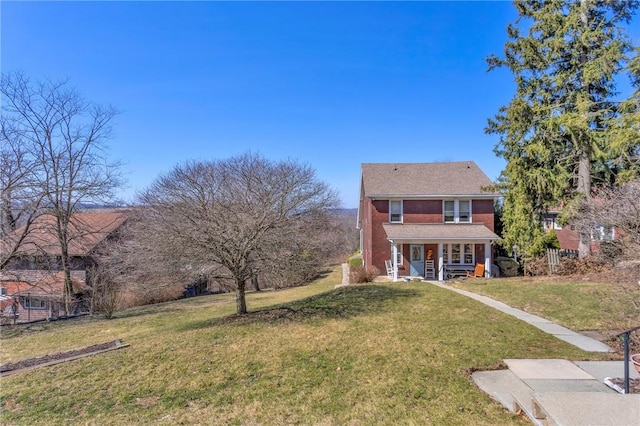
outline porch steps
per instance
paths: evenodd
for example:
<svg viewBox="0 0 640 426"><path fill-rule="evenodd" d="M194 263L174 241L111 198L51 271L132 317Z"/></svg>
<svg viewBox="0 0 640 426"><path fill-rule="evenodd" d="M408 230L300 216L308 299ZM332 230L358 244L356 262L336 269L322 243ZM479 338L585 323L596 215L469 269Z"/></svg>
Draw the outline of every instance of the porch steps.
<svg viewBox="0 0 640 426"><path fill-rule="evenodd" d="M640 394L634 394L626 395L597 392L548 392L534 396L533 409L536 417L544 420L546 425L596 425L637 426L640 422Z"/></svg>
<svg viewBox="0 0 640 426"><path fill-rule="evenodd" d="M536 426L544 426L543 422L534 416L532 403L534 396L534 391L509 370L498 370L496 371L479 371L472 374L473 379L479 388L514 414L525 414Z"/></svg>
<svg viewBox="0 0 640 426"><path fill-rule="evenodd" d="M623 362L597 361L588 361L573 363L566 360L526 360L506 359L509 370L485 371L473 372L472 377L476 384L493 399L501 404L512 413L526 415L533 424L546 426L563 425L640 425L640 394L622 395L613 390L600 381L603 375L618 375L623 366Z"/></svg>

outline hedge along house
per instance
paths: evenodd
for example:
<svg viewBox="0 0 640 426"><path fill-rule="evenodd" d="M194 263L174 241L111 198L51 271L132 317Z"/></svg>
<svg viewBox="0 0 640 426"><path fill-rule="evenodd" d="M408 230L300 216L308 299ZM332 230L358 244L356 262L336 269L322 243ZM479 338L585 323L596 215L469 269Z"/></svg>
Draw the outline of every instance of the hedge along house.
<svg viewBox="0 0 640 426"><path fill-rule="evenodd" d="M368 163L362 164L357 226L360 233L360 244L365 268L373 266L384 272L387 268L386 261L392 265L391 277L395 280L402 276L421 276L431 279L442 280L451 275L464 274L466 270L473 270L477 263L485 264L486 276L491 271L492 255L492 244L498 237L494 232L494 200L499 195L483 188L494 185L484 172L472 161L458 162L418 163Z"/></svg>

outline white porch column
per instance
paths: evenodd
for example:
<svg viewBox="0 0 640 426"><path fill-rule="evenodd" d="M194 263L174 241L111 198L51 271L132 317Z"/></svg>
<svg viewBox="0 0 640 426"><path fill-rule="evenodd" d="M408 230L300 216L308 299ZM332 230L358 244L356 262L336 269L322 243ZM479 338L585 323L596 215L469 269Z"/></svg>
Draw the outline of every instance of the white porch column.
<svg viewBox="0 0 640 426"><path fill-rule="evenodd" d="M490 277L491 275L491 244L489 243L485 243L484 247L485 255L485 277Z"/></svg>
<svg viewBox="0 0 640 426"><path fill-rule="evenodd" d="M444 267L443 248L443 244L442 243L438 243L438 258L439 260L438 265L439 263L438 280L443 282L444 278L444 272L445 268Z"/></svg>
<svg viewBox="0 0 640 426"><path fill-rule="evenodd" d="M396 282L398 278L397 257L397 245L392 241L391 240L392 248L392 262L393 272L392 276L393 282Z"/></svg>

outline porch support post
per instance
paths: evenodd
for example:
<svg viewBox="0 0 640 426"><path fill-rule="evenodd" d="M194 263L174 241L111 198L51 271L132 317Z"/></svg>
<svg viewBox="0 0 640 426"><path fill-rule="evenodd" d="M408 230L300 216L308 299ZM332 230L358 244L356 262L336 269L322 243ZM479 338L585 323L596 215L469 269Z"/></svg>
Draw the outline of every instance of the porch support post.
<svg viewBox="0 0 640 426"><path fill-rule="evenodd" d="M392 262L393 272L392 276L393 282L396 282L398 278L397 257L397 246L395 242L391 241L392 247Z"/></svg>
<svg viewBox="0 0 640 426"><path fill-rule="evenodd" d="M443 282L444 278L444 272L445 268L444 266L443 249L443 245L442 243L438 243L438 257L439 261L438 262L439 266L438 275L438 280Z"/></svg>
<svg viewBox="0 0 640 426"><path fill-rule="evenodd" d="M485 277L490 277L491 275L491 246L490 242L488 242L484 244L485 260Z"/></svg>

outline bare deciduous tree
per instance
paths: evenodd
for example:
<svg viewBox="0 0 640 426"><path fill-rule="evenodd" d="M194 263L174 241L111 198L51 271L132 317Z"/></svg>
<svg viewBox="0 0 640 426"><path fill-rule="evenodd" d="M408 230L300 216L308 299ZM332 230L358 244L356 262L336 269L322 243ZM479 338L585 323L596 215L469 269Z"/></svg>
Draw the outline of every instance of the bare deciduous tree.
<svg viewBox="0 0 640 426"><path fill-rule="evenodd" d="M33 222L40 213L43 198L43 194L34 183L34 175L37 171L37 164L35 160L25 148L24 142L9 120L2 116L0 120L0 242L0 270L3 270L18 250L31 231ZM11 239L4 238L17 231L15 230L20 229L18 233L13 235Z"/></svg>
<svg viewBox="0 0 640 426"><path fill-rule="evenodd" d="M619 237L614 241L623 249L627 256L637 259L640 254L640 179L636 179L620 186L601 188L588 200L581 205L579 217L574 224L580 232L586 233L588 235L598 231L606 234L611 230L615 230Z"/></svg>
<svg viewBox="0 0 640 426"><path fill-rule="evenodd" d="M20 139L26 153L34 163L30 184L38 193L42 194L47 213L54 215L56 219L55 231L60 245L61 265L65 278L65 309L69 315L73 290L71 280L68 248L70 239L69 224L81 203L106 202L113 194L113 190L120 185L119 164L108 160L105 150L105 142L110 137L111 123L116 113L114 107L102 107L84 99L74 90L68 86L68 80L31 83L21 72L1 76L0 93L3 98L3 118L11 123L11 129Z"/></svg>
<svg viewBox="0 0 640 426"><path fill-rule="evenodd" d="M245 284L264 270L283 271L293 257L301 257L315 236L298 232L307 225L337 206L337 194L324 183L318 180L310 167L291 161L273 162L255 154L246 154L225 160L215 161L190 162L177 166L169 173L158 178L140 197L148 224L156 231L147 233L147 237L156 236L152 249L175 270L198 272L216 270L218 275L231 277L236 294L237 314L246 314Z"/></svg>
<svg viewBox="0 0 640 426"><path fill-rule="evenodd" d="M143 207L129 212L127 223L118 230L118 238L113 239L109 244L102 247L96 257L96 261L100 268L100 272L108 291L114 290L118 295L118 301L127 306L160 302L174 299L181 295L185 284L195 275L190 267L185 268L178 257L173 256L172 245L162 243L167 236L160 223L152 221L149 210Z"/></svg>

